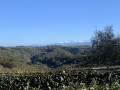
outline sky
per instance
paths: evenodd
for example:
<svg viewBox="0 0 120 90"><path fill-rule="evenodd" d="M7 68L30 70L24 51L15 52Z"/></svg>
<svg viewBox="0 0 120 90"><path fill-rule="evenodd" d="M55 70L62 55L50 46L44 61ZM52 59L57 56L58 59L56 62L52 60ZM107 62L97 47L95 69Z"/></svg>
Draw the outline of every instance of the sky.
<svg viewBox="0 0 120 90"><path fill-rule="evenodd" d="M0 46L10 46L29 45L38 44L42 45L47 44L59 42L68 40L83 41L90 41L96 29L103 30L106 25L112 25L114 30L115 35L116 34L120 34L120 0L0 0Z"/></svg>

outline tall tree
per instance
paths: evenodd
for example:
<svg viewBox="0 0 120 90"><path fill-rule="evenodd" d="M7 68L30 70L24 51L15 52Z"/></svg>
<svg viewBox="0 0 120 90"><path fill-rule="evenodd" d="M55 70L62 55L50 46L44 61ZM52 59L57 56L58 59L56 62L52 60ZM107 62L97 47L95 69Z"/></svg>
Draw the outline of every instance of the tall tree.
<svg viewBox="0 0 120 90"><path fill-rule="evenodd" d="M115 64L116 60L115 62L116 58L118 61L119 51L117 51L119 46L119 44L118 46L120 40L118 39L120 38L115 38L115 36L113 32L113 27L111 26L106 26L103 31L97 31L96 30L95 35L92 39L92 55L94 56L92 56L94 60L93 61L98 64L100 65L102 64L111 65Z"/></svg>

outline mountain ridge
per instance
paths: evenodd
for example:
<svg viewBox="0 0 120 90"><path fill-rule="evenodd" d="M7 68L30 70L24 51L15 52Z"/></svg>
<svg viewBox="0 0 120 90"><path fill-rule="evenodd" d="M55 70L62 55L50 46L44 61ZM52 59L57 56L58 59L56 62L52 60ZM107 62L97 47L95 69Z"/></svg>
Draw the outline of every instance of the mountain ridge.
<svg viewBox="0 0 120 90"><path fill-rule="evenodd" d="M91 42L89 41L76 41L69 40L65 41L56 43L51 44L53 45L57 45L66 46L77 46L86 45L91 46Z"/></svg>

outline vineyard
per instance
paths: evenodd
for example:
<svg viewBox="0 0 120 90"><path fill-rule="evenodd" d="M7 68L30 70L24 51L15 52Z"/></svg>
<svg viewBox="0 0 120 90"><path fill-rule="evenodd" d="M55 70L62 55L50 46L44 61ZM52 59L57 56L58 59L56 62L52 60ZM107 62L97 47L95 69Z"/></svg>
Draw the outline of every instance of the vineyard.
<svg viewBox="0 0 120 90"><path fill-rule="evenodd" d="M92 90L110 90L112 89L116 90L120 89L120 72L101 72L94 70L84 70L80 71L74 70L71 71L67 70L62 70L60 71L53 72L41 73L17 73L1 74L0 77L0 90L57 90Z"/></svg>

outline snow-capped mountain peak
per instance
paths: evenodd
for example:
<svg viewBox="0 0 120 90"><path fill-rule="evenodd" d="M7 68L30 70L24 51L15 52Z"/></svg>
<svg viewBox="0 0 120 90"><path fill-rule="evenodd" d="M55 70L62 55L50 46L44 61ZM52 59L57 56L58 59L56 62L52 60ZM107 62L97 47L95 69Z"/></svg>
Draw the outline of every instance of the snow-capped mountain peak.
<svg viewBox="0 0 120 90"><path fill-rule="evenodd" d="M91 45L91 42L87 41L78 41L66 40L68 41L58 42L60 43L55 43L55 45L70 46L74 46L81 45Z"/></svg>

